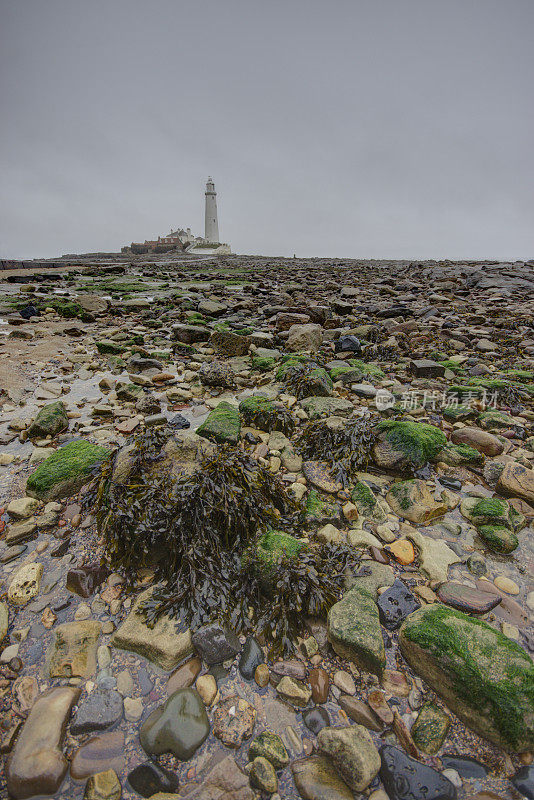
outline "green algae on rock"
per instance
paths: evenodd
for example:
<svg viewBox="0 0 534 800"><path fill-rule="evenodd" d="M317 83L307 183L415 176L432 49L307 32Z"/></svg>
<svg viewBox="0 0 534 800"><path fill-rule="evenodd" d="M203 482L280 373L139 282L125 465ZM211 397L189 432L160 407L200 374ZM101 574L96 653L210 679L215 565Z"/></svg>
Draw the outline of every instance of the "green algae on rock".
<svg viewBox="0 0 534 800"><path fill-rule="evenodd" d="M400 629L399 641L402 653L415 672L422 677L464 723L481 736L511 752L524 752L534 748L534 663L522 647L483 621L442 605L432 604L417 610L409 616Z"/></svg>
<svg viewBox="0 0 534 800"><path fill-rule="evenodd" d="M454 444L448 443L436 456L436 461L441 461L451 466L467 465L472 464L482 464L485 459L484 454L472 447L466 444Z"/></svg>
<svg viewBox="0 0 534 800"><path fill-rule="evenodd" d="M283 433L287 436L291 436L295 426L291 413L280 403L276 403L262 396L257 395L243 399L239 405L239 411L245 424L268 432L279 431Z"/></svg>
<svg viewBox="0 0 534 800"><path fill-rule="evenodd" d="M329 374L326 370L315 363L311 362L292 365L284 371L283 381L286 391L300 400L307 397L315 396L330 397L333 393L333 385L332 380Z"/></svg>
<svg viewBox="0 0 534 800"><path fill-rule="evenodd" d="M496 552L507 554L512 552L518 547L519 543L518 537L507 527L503 525L481 525L477 530L479 535L484 541L490 549Z"/></svg>
<svg viewBox="0 0 534 800"><path fill-rule="evenodd" d="M327 627L328 638L336 653L343 658L347 658L363 668L380 675L386 665L384 645L379 617L378 607L370 594L357 588L353 588L345 593L342 599L332 606L328 614Z"/></svg>
<svg viewBox="0 0 534 800"><path fill-rule="evenodd" d="M374 419L360 418L355 420L344 422L337 420L329 420L313 421L306 424L299 441L300 449L304 458L324 461L331 466L333 480L346 486L351 478L358 470L366 467L370 458L371 449L375 439L373 431Z"/></svg>
<svg viewBox="0 0 534 800"><path fill-rule="evenodd" d="M44 438L48 436L54 436L68 429L69 425L69 420L65 405L60 401L56 401L45 406L40 410L35 419L29 427L27 432L30 439L39 437Z"/></svg>
<svg viewBox="0 0 534 800"><path fill-rule="evenodd" d="M96 347L99 353L102 354L119 355L124 352L128 349L125 345L119 343L112 340L106 340L101 340L96 342Z"/></svg>
<svg viewBox="0 0 534 800"><path fill-rule="evenodd" d="M450 726L450 719L441 708L434 703L429 702L422 707L416 720L410 730L410 733L417 747L424 752L431 755L435 755L440 749L447 735L448 730Z"/></svg>
<svg viewBox="0 0 534 800"><path fill-rule="evenodd" d="M351 500L356 506L361 517L367 517L377 522L384 522L387 518L389 511L387 504L381 496L377 498L370 487L362 481L358 481L351 490Z"/></svg>
<svg viewBox="0 0 534 800"><path fill-rule="evenodd" d="M277 771L284 768L289 764L289 756L282 740L279 735L267 729L254 738L250 745L248 755L250 761L257 757L263 757L267 759Z"/></svg>
<svg viewBox="0 0 534 800"><path fill-rule="evenodd" d="M78 440L65 445L57 450L38 466L36 470L29 476L26 486L26 493L30 496L46 501L66 497L78 490L91 478L91 474L97 465L106 459L110 453L109 449L91 443L85 440Z"/></svg>
<svg viewBox="0 0 534 800"><path fill-rule="evenodd" d="M218 443L227 443L236 444L239 439L241 425L239 413L236 407L225 401L221 401L210 413L207 418L197 430L197 434Z"/></svg>
<svg viewBox="0 0 534 800"><path fill-rule="evenodd" d="M258 371L263 372L267 372L272 369L273 369L276 364L276 358L269 356L253 356L251 359L252 368Z"/></svg>
<svg viewBox="0 0 534 800"><path fill-rule="evenodd" d="M277 381L282 381L289 370L294 367L300 365L307 363L309 360L309 356L296 354L292 354L290 355L284 355L281 360L281 363L276 372L275 377Z"/></svg>
<svg viewBox="0 0 534 800"><path fill-rule="evenodd" d="M445 502L437 502L424 481L416 479L394 482L386 496L386 500L394 512L399 516L415 523L425 525L442 516L450 509Z"/></svg>
<svg viewBox="0 0 534 800"><path fill-rule="evenodd" d="M269 530L260 537L255 552L257 558L262 565L262 568L269 570L275 567L279 560L284 557L292 557L297 555L306 546L305 543L290 535L280 532Z"/></svg>
<svg viewBox="0 0 534 800"><path fill-rule="evenodd" d="M479 498L467 497L462 500L460 507L461 514L476 526L480 535L486 542L490 548L498 552L508 553L513 551L518 545L518 540L515 532L524 527L527 519L505 500L500 498Z"/></svg>
<svg viewBox="0 0 534 800"><path fill-rule="evenodd" d="M312 489L307 492L305 503L306 523L311 524L315 526L329 523L333 524L339 521L340 515L340 506L334 502L327 502L324 498L316 489Z"/></svg>
<svg viewBox="0 0 534 800"><path fill-rule="evenodd" d="M424 423L396 420L384 420L377 425L377 431L379 438L373 449L373 458L377 466L389 469L397 469L418 468L429 462L434 461L447 442L445 434L437 427Z"/></svg>
<svg viewBox="0 0 534 800"><path fill-rule="evenodd" d="M279 479L242 451L227 445L201 459L199 470L176 478L164 471L148 472L145 463L159 463L160 454L167 446L164 432L152 431L138 438L140 451L135 455L123 481L110 479L114 469L112 462L105 466L97 493L97 522L112 567L130 578L141 568L151 564L157 585L143 606L147 624L153 627L164 614L175 618L194 629L215 619L225 619L231 627L240 631L250 631L253 622L275 649L290 652L301 624L302 614L325 614L340 595L345 568L357 559L350 548L315 547L304 550L299 541L279 528L295 525L300 517L298 506L284 490ZM265 564L276 557L277 568L267 603L264 584ZM292 551L301 550L298 560L289 555L288 544ZM259 555L255 548L263 535Z"/></svg>

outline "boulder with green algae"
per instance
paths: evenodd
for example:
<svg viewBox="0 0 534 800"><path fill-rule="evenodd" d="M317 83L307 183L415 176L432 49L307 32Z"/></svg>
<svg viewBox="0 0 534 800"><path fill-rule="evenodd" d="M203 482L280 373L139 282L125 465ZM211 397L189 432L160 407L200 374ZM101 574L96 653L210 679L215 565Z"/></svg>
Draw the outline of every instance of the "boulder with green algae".
<svg viewBox="0 0 534 800"><path fill-rule="evenodd" d="M32 439L37 437L42 438L49 436L54 436L68 429L69 425L69 421L66 408L62 401L56 401L45 406L41 409L28 429L28 437Z"/></svg>
<svg viewBox="0 0 534 800"><path fill-rule="evenodd" d="M277 771L284 768L289 764L289 756L282 740L279 735L267 729L254 738L249 748L248 757L250 762L257 757L262 757L267 759Z"/></svg>
<svg viewBox="0 0 534 800"><path fill-rule="evenodd" d="M412 613L401 626L399 638L402 654L417 674L422 677L464 723L482 737L511 752L525 752L534 748L534 662L520 645L481 620L440 604L431 604Z"/></svg>
<svg viewBox="0 0 534 800"><path fill-rule="evenodd" d="M313 396L328 397L332 396L333 392L333 385L332 380L328 372L323 368L312 363L310 364L299 364L292 366L286 371L283 379L286 392L300 399Z"/></svg>
<svg viewBox="0 0 534 800"><path fill-rule="evenodd" d="M481 464L485 461L484 454L472 447L466 444L456 444L448 443L436 456L436 461L441 461L451 466L455 466L475 464Z"/></svg>
<svg viewBox="0 0 534 800"><path fill-rule="evenodd" d="M445 446L447 442L446 436L439 428L425 423L397 420L384 420L377 425L375 431L379 435L372 452L374 463L381 468L403 470L409 467L416 468L423 466L427 462L435 461L439 453Z"/></svg>
<svg viewBox="0 0 534 800"><path fill-rule="evenodd" d="M260 538L256 547L255 553L256 561L262 572L269 573L276 565L279 559L286 556L292 557L298 554L307 544L290 535L280 532L269 530L264 533Z"/></svg>
<svg viewBox="0 0 534 800"><path fill-rule="evenodd" d="M341 381L344 384L357 383L361 381L363 377L362 373L358 368L349 366L348 364L341 364L330 367L330 376L333 382Z"/></svg>
<svg viewBox="0 0 534 800"><path fill-rule="evenodd" d="M463 421L473 419L477 416L476 410L466 405L459 404L458 406L449 406L443 409L443 418L452 422Z"/></svg>
<svg viewBox="0 0 534 800"><path fill-rule="evenodd" d="M449 506L444 501L436 501L426 484L424 480L413 479L393 483L385 498L395 514L417 524L425 525L442 516L449 510Z"/></svg>
<svg viewBox="0 0 534 800"><path fill-rule="evenodd" d="M239 413L236 407L225 401L221 401L210 413L207 418L197 430L197 434L210 440L220 443L224 443L237 444L240 435L241 425Z"/></svg>
<svg viewBox="0 0 534 800"><path fill-rule="evenodd" d="M387 504L382 497L376 497L371 488L364 482L358 481L351 491L351 500L356 506L360 516L369 518L376 522L384 522L387 518L389 511Z"/></svg>
<svg viewBox="0 0 534 800"><path fill-rule="evenodd" d="M424 752L431 755L435 755L440 749L447 735L450 725L450 718L441 708L434 703L428 702L421 709L417 718L410 731L412 737L417 747Z"/></svg>
<svg viewBox="0 0 534 800"><path fill-rule="evenodd" d="M342 599L331 607L327 620L327 634L332 647L339 656L353 661L362 668L380 675L385 667L385 650L377 605L370 594L366 591L354 588L345 593Z"/></svg>
<svg viewBox="0 0 534 800"><path fill-rule="evenodd" d="M119 374L126 369L127 365L126 361L117 355L109 355L107 360L108 366L110 370L113 374Z"/></svg>
<svg viewBox="0 0 534 800"><path fill-rule="evenodd" d="M252 368L258 371L262 372L266 372L274 368L276 364L276 359L271 356L255 356L251 358L251 362Z"/></svg>
<svg viewBox="0 0 534 800"><path fill-rule="evenodd" d="M282 357L282 361L275 374L276 381L282 381L285 377L286 373L293 367L300 364L306 364L309 360L309 356L294 354L290 355L286 355Z"/></svg>
<svg viewBox="0 0 534 800"><path fill-rule="evenodd" d="M85 440L78 440L70 443L58 449L39 465L35 471L29 476L26 486L26 495L47 501L66 497L76 492L90 479L93 469L109 456L110 450L104 447L92 444Z"/></svg>
<svg viewBox="0 0 534 800"><path fill-rule="evenodd" d="M128 349L124 344L121 344L112 340L101 340L96 342L96 348L100 354L107 354L118 355L122 353Z"/></svg>
<svg viewBox="0 0 534 800"><path fill-rule="evenodd" d="M490 549L496 552L507 554L512 552L518 547L519 543L517 535L504 525L481 525L477 530L479 535Z"/></svg>
<svg viewBox="0 0 534 800"><path fill-rule="evenodd" d="M465 497L460 504L460 510L463 516L471 522L478 528L482 526L494 526L505 527L512 531L517 531L524 527L526 521L524 516L505 500L497 497L490 498Z"/></svg>
<svg viewBox="0 0 534 800"><path fill-rule="evenodd" d="M311 489L307 494L305 503L306 519L306 523L316 526L318 525L333 524L339 523L340 517L340 509L339 504L326 501L317 490Z"/></svg>
<svg viewBox="0 0 534 800"><path fill-rule="evenodd" d="M517 424L512 417L504 412L496 410L492 410L480 413L478 420L478 424L485 430L492 432L493 431L505 430L511 428L516 428Z"/></svg>
<svg viewBox="0 0 534 800"><path fill-rule="evenodd" d="M291 436L294 429L294 421L289 411L281 404L273 401L261 396L252 396L241 401L239 405L239 411L246 426L247 425L267 432L278 431L282 432L287 436Z"/></svg>

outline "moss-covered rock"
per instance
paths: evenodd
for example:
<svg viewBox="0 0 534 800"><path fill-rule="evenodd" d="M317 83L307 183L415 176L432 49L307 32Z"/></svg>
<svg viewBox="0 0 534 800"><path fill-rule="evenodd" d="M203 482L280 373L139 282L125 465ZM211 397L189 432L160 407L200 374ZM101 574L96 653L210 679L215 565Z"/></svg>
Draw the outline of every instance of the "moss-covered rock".
<svg viewBox="0 0 534 800"><path fill-rule="evenodd" d="M282 357L282 361L276 372L275 377L277 381L282 381L285 377L286 373L293 367L300 364L306 364L309 360L309 356L294 354L290 355L286 355Z"/></svg>
<svg viewBox="0 0 534 800"><path fill-rule="evenodd" d="M71 319L82 316L83 312L82 306L76 302L62 299L55 297L57 298L47 298L40 302L40 307L53 308L59 316L67 319Z"/></svg>
<svg viewBox="0 0 534 800"><path fill-rule="evenodd" d="M503 525L482 525L477 529L479 535L490 549L496 552L507 554L514 551L518 547L519 541L515 533Z"/></svg>
<svg viewBox="0 0 534 800"><path fill-rule="evenodd" d="M306 496L305 508L306 514L306 523L315 526L328 524L329 523L334 524L340 521L340 509L338 503L329 502L323 498L321 494L315 489L311 489Z"/></svg>
<svg viewBox="0 0 534 800"><path fill-rule="evenodd" d="M100 340L95 343L97 349L100 354L110 354L117 355L124 352L128 348L122 344L111 340Z"/></svg>
<svg viewBox="0 0 534 800"><path fill-rule="evenodd" d="M289 756L282 740L276 733L266 730L255 737L250 746L248 756L250 761L257 757L262 757L267 759L273 766L277 770L284 769L289 763Z"/></svg>
<svg viewBox="0 0 534 800"><path fill-rule="evenodd" d="M505 500L497 497L491 498L484 498L468 497L463 499L460 506L460 510L463 516L471 522L478 528L482 526L502 526L507 528L512 531L520 530L524 526L526 521L524 516Z"/></svg>
<svg viewBox="0 0 534 800"><path fill-rule="evenodd" d="M376 497L370 487L366 484L360 481L356 483L351 492L351 500L357 507L360 516L369 518L376 522L384 522L387 518L389 511L387 504L381 497Z"/></svg>
<svg viewBox="0 0 534 800"><path fill-rule="evenodd" d="M363 376L360 370L347 364L340 365L337 365L330 368L330 376L333 381L341 381L345 384L356 383L362 380Z"/></svg>
<svg viewBox="0 0 534 800"><path fill-rule="evenodd" d="M440 749L444 741L450 726L450 719L441 708L434 703L426 703L422 708L417 718L410 731L412 737L417 747L424 752L431 755L435 755Z"/></svg>
<svg viewBox="0 0 534 800"><path fill-rule="evenodd" d="M445 434L438 428L429 424L395 420L386 420L379 423L376 429L378 440L373 449L373 458L377 466L387 469L405 469L411 466L417 468L423 466L426 462L434 461L447 442Z"/></svg>
<svg viewBox="0 0 534 800"><path fill-rule="evenodd" d="M477 411L468 406L459 404L458 406L448 406L443 411L443 417L447 420L452 422L463 421L473 419L477 416Z"/></svg>
<svg viewBox="0 0 534 800"><path fill-rule="evenodd" d="M276 361L275 357L269 356L255 356L251 358L251 362L252 368L258 371L262 372L266 372L274 368Z"/></svg>
<svg viewBox="0 0 534 800"><path fill-rule="evenodd" d="M511 428L513 429L517 427L516 423L512 417L504 412L496 410L483 412L479 415L478 422L481 428L490 432L504 430Z"/></svg>
<svg viewBox="0 0 534 800"><path fill-rule="evenodd" d="M480 464L484 462L484 454L472 447L466 444L455 444L449 443L436 455L436 460L441 461L451 466L455 466L475 464Z"/></svg>
<svg viewBox="0 0 534 800"><path fill-rule="evenodd" d="M399 639L402 653L415 672L421 676L463 722L481 736L512 752L524 752L534 748L534 663L522 647L483 621L442 605L434 604L424 607L411 614L401 627Z"/></svg>
<svg viewBox="0 0 534 800"><path fill-rule="evenodd" d="M360 359L348 359L347 363L352 367L359 370L364 378L370 378L381 379L386 377L385 372L377 365L370 362L365 362Z"/></svg>
<svg viewBox="0 0 534 800"><path fill-rule="evenodd" d="M296 556L307 544L290 535L280 532L269 530L264 533L259 540L255 552L256 558L259 563L261 572L273 570L280 558Z"/></svg>
<svg viewBox="0 0 534 800"><path fill-rule="evenodd" d="M328 397L332 395L333 391L333 385L331 377L326 370L312 363L313 364L298 364L290 367L285 373L283 381L286 391L300 399L313 396Z"/></svg>
<svg viewBox="0 0 534 800"><path fill-rule="evenodd" d="M260 396L252 396L241 401L239 405L239 411L245 424L258 429L269 432L276 431L280 431L290 437L294 429L294 421L289 411L281 404Z"/></svg>
<svg viewBox="0 0 534 800"><path fill-rule="evenodd" d="M66 497L73 493L86 483L96 465L106 459L110 452L107 448L95 445L82 439L68 444L58 449L37 467L27 480L26 493L30 496L46 501Z"/></svg>
<svg viewBox="0 0 534 800"><path fill-rule="evenodd" d="M211 411L207 418L197 430L197 434L203 437L218 443L228 443L235 444L238 442L241 428L240 416L237 408L226 401L221 401L216 408Z"/></svg>
<svg viewBox="0 0 534 800"><path fill-rule="evenodd" d="M444 515L450 509L445 502L437 502L429 490L425 481L413 479L394 483L386 496L387 503L397 515L418 524L427 524L435 519Z"/></svg>
<svg viewBox="0 0 534 800"><path fill-rule="evenodd" d="M110 370L113 374L119 374L127 368L127 363L120 356L111 354L109 355L107 360L108 366Z"/></svg>
<svg viewBox="0 0 534 800"><path fill-rule="evenodd" d="M328 614L327 625L327 636L335 651L340 657L350 659L363 668L380 675L385 667L385 653L379 617L378 607L369 593L358 588L354 588L344 594L343 598L337 603L332 606Z"/></svg>
<svg viewBox="0 0 534 800"><path fill-rule="evenodd" d="M69 425L69 420L66 407L61 401L56 401L45 406L41 409L33 422L28 429L28 438L34 438L39 437L54 436L68 429Z"/></svg>

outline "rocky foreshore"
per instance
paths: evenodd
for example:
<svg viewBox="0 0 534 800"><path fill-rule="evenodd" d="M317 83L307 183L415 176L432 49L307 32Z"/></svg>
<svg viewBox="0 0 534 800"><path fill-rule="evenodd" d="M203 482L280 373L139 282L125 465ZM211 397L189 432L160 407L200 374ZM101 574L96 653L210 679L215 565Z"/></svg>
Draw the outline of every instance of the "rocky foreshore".
<svg viewBox="0 0 534 800"><path fill-rule="evenodd" d="M534 272L533 263L383 262L245 257L124 261L106 257L59 269L0 274L0 745L4 761L0 792L3 798L251 800L257 799L349 800L362 796L377 800L534 800Z"/></svg>

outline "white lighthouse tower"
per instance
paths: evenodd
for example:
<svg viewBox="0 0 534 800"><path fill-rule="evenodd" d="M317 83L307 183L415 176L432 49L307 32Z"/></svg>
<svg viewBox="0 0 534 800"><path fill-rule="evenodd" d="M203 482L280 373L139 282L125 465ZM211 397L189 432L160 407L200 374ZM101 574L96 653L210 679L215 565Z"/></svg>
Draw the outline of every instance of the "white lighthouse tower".
<svg viewBox="0 0 534 800"><path fill-rule="evenodd" d="M210 243L219 243L219 238L218 221L217 212L216 193L213 181L211 177L208 177L205 194L205 240Z"/></svg>

